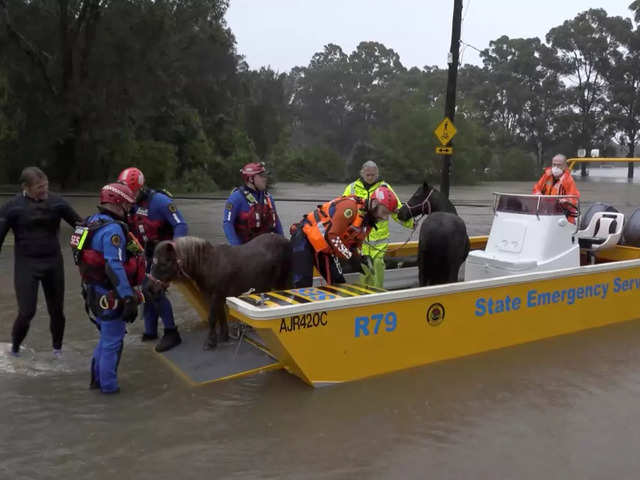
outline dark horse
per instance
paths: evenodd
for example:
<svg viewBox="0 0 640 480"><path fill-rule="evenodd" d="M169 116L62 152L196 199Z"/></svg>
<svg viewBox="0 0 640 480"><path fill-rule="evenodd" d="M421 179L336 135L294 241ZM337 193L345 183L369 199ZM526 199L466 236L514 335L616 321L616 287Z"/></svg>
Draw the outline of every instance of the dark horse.
<svg viewBox="0 0 640 480"><path fill-rule="evenodd" d="M216 323L220 322L220 336L222 341L228 341L229 333L225 309L225 299L229 296L237 296L249 291L262 292L273 290L286 289L289 285L291 250L290 242L281 235L271 233L261 235L240 246L214 245L203 239L195 237L182 237L172 241L163 241L156 246L149 278L151 294L157 293L160 289L167 288L170 282L176 280L192 280L210 302L209 319L209 332L204 349L214 349L217 345Z"/></svg>
<svg viewBox="0 0 640 480"><path fill-rule="evenodd" d="M464 221L459 217L453 204L440 192L425 182L401 208L398 214L398 218L404 221L416 216L427 215L420 229L418 254L419 280L420 286L435 285L457 281L460 267L467 257L470 247L469 239Z"/></svg>

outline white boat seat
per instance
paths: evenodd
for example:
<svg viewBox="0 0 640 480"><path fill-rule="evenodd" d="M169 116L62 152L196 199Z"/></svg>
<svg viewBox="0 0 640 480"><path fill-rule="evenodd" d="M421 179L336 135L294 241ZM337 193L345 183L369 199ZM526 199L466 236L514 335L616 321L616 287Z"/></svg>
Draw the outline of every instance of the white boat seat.
<svg viewBox="0 0 640 480"><path fill-rule="evenodd" d="M605 212L596 212L591 219L589 225L584 229L577 232L576 236L578 240L580 248L592 251L611 248L617 244L621 238L624 221L624 214L616 212Z"/></svg>

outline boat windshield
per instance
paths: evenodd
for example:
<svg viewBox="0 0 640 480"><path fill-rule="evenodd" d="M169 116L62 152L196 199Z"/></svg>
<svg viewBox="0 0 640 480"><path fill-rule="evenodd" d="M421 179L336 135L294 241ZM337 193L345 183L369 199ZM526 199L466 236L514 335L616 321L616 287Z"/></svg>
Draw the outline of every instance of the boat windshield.
<svg viewBox="0 0 640 480"><path fill-rule="evenodd" d="M573 200L577 197L570 196L525 195L512 194L495 193L496 198L495 205L495 210L503 212L539 215L562 215L566 213L562 206L561 201Z"/></svg>

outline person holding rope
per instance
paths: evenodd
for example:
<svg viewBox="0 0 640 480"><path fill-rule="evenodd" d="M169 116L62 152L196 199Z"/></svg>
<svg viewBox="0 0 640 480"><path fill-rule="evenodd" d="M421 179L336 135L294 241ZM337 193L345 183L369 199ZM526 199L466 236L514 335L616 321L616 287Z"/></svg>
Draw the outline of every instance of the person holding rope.
<svg viewBox="0 0 640 480"><path fill-rule="evenodd" d="M379 220L369 234L362 247L362 255L366 266L360 280L364 284L382 288L384 284L384 272L385 268L384 257L387 251L389 242L389 220ZM385 186L395 194L388 183L379 178L379 169L375 162L367 161L362 166L359 179L346 186L342 196L354 195L366 201L378 187ZM410 229L414 228L414 222L413 218L403 221L398 218L397 213L393 212L390 217L404 227Z"/></svg>
<svg viewBox="0 0 640 480"><path fill-rule="evenodd" d="M359 250L365 239L377 222L388 219L389 215L397 211L398 203L396 195L386 186L379 186L366 201L356 195L339 197L318 207L304 216L301 222L291 226L292 264L292 280L295 288L310 287L313 282L313 267L315 266L329 285L345 282L339 260L342 259L359 265L362 258Z"/></svg>

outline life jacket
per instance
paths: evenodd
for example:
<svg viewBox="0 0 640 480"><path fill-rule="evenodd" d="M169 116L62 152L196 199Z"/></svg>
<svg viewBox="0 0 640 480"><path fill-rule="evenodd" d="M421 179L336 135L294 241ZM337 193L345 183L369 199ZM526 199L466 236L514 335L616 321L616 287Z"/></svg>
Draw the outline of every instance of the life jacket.
<svg viewBox="0 0 640 480"><path fill-rule="evenodd" d="M237 235L243 244L263 233L275 232L277 222L275 210L270 195L265 192L263 203L259 203L251 192L246 188L242 187L240 190L243 194L249 206L249 210L238 213L234 225ZM234 191L239 190L237 187Z"/></svg>
<svg viewBox="0 0 640 480"><path fill-rule="evenodd" d="M551 168L547 168L540 179L534 187L532 192L535 194L548 195L574 195L580 198L580 194L572 178L569 170L565 169L560 177L556 180L551 172ZM565 200L577 207L577 202L575 198L568 198ZM576 223L575 218L569 216L568 220L572 223Z"/></svg>
<svg viewBox="0 0 640 480"><path fill-rule="evenodd" d="M543 179L540 183L540 193L543 195L557 195L574 194L568 186L570 173L568 171L564 171L560 177L556 181L556 179L551 172L551 169L546 169L543 175Z"/></svg>
<svg viewBox="0 0 640 480"><path fill-rule="evenodd" d="M153 196L158 193L162 193L172 198L171 194L164 190L157 191L149 189L140 201L136 203L135 213L129 215L128 221L133 233L139 241L146 248L147 252L152 252L156 244L164 240L171 240L173 237L173 228L170 223L161 218L152 221L149 217L149 209Z"/></svg>
<svg viewBox="0 0 640 480"><path fill-rule="evenodd" d="M370 230L370 226L365 224L366 202L358 196L349 196L336 199L321 205L316 209L305 216L302 223L303 231L316 252L334 253L341 257L349 259L352 255L350 249L355 246L360 247ZM344 232L336 232L334 239L328 238L327 234L333 224L335 215L345 215L346 209L340 209L340 204L347 201L352 201L356 203L356 211L351 213L355 217Z"/></svg>
<svg viewBox="0 0 640 480"><path fill-rule="evenodd" d="M83 282L91 284L98 284L109 287L110 282L106 274L105 260L102 252L89 248L94 233L99 229L109 224L118 223L122 228L128 241L124 250L127 257L123 264L128 281L132 287L142 284L146 274L146 262L140 245L129 231L127 226L124 222L101 219L87 224L86 220L76 227L70 239L75 264L79 267L80 274ZM132 255L132 251L138 252Z"/></svg>

